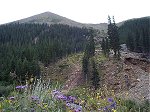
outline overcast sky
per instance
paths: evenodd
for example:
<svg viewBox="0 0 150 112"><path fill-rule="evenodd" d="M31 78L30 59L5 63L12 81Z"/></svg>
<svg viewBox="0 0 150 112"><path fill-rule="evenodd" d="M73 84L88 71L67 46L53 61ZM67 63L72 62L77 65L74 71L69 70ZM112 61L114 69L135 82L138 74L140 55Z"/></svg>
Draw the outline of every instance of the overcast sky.
<svg viewBox="0 0 150 112"><path fill-rule="evenodd" d="M142 17L146 16L150 16L150 0L0 0L0 24L6 23L24 18L41 13L48 11L52 12L59 15L63 16L78 22L85 23L100 23L107 22L107 18L108 14L111 16L115 16L116 22L118 22L129 19L134 18Z"/></svg>

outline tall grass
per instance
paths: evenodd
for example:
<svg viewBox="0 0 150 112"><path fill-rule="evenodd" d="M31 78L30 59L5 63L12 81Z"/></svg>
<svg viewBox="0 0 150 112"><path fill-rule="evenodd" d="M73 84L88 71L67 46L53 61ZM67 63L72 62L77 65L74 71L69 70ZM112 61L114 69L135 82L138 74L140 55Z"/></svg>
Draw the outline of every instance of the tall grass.
<svg viewBox="0 0 150 112"><path fill-rule="evenodd" d="M150 112L149 101L146 101L141 104L135 103L134 101L122 99L115 96L115 92L113 90L109 90L105 87L102 89L94 90L91 88L85 86L81 87L78 87L72 90L66 95L65 95L58 90L61 90L61 85L58 83L51 83L51 81L44 81L41 79L36 79L33 84L29 84L17 86L11 94L7 97L1 97L0 100L0 112Z"/></svg>
<svg viewBox="0 0 150 112"><path fill-rule="evenodd" d="M52 95L52 91L56 89L60 89L61 86L58 83L54 84L53 84L49 81L45 82L41 79L37 79L33 84L29 85L24 85L26 86L20 85L22 86L17 86L11 94L7 98L5 97L1 97L0 102L0 112L65 112L65 109L61 101L55 99Z"/></svg>

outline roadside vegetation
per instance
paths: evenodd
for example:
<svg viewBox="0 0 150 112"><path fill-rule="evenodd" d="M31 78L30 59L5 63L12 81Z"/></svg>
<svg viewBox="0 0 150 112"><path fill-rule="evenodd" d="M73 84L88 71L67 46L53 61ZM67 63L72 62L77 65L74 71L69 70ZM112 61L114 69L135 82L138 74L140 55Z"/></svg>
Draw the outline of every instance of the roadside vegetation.
<svg viewBox="0 0 150 112"><path fill-rule="evenodd" d="M34 81L32 85L27 85L29 84L16 86L12 92L6 98L5 96L1 97L0 98L0 111L3 112L27 112L25 111L32 112L149 112L149 102L145 102L142 104L135 103L134 101L121 99L116 97L113 90L109 90L105 87L102 88L104 89L97 89L96 91L88 87L82 86L75 88L72 90L67 94L63 94L60 90L62 86L58 83L53 84L50 82L43 82L42 79L38 79Z"/></svg>

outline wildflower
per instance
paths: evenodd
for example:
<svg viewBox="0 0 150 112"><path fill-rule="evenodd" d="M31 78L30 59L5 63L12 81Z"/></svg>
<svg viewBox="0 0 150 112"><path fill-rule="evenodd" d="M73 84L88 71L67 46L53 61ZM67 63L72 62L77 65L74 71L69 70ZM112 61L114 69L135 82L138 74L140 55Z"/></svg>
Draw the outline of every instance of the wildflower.
<svg viewBox="0 0 150 112"><path fill-rule="evenodd" d="M116 106L116 102L115 102L111 104L110 107L111 108L115 108Z"/></svg>
<svg viewBox="0 0 150 112"><path fill-rule="evenodd" d="M113 109L112 110L113 112L117 112L117 110Z"/></svg>
<svg viewBox="0 0 150 112"><path fill-rule="evenodd" d="M23 85L19 86L16 86L16 89L23 89L27 88L27 85L21 86Z"/></svg>
<svg viewBox="0 0 150 112"><path fill-rule="evenodd" d="M108 106L104 107L103 111L104 109L104 111L108 111L108 107L106 107Z"/></svg>
<svg viewBox="0 0 150 112"><path fill-rule="evenodd" d="M115 101L111 98L108 98L108 102L113 102Z"/></svg>
<svg viewBox="0 0 150 112"><path fill-rule="evenodd" d="M66 106L69 107L71 106L70 103L66 103Z"/></svg>
<svg viewBox="0 0 150 112"><path fill-rule="evenodd" d="M39 101L39 97L37 96L31 96L31 99L34 101Z"/></svg>
<svg viewBox="0 0 150 112"><path fill-rule="evenodd" d="M55 90L53 90L52 93L53 97L54 96L61 93L59 92L61 91Z"/></svg>
<svg viewBox="0 0 150 112"><path fill-rule="evenodd" d="M68 99L69 101L73 102L77 99L75 97L71 96L69 96Z"/></svg>
<svg viewBox="0 0 150 112"><path fill-rule="evenodd" d="M8 103L11 103L11 100L4 100Z"/></svg>
<svg viewBox="0 0 150 112"><path fill-rule="evenodd" d="M31 108L31 112L36 112L34 108Z"/></svg>
<svg viewBox="0 0 150 112"><path fill-rule="evenodd" d="M100 105L100 102L98 102L97 105Z"/></svg>
<svg viewBox="0 0 150 112"><path fill-rule="evenodd" d="M126 92L126 96L128 96L128 94L130 93Z"/></svg>
<svg viewBox="0 0 150 112"><path fill-rule="evenodd" d="M97 94L98 95L100 95L99 91Z"/></svg>
<svg viewBox="0 0 150 112"><path fill-rule="evenodd" d="M73 111L75 112L81 112L81 110L82 109L78 108Z"/></svg>
<svg viewBox="0 0 150 112"><path fill-rule="evenodd" d="M12 96L13 97L9 97L10 100L14 100L16 98Z"/></svg>
<svg viewBox="0 0 150 112"><path fill-rule="evenodd" d="M48 104L47 103L43 103L44 108L47 108L48 106Z"/></svg>
<svg viewBox="0 0 150 112"><path fill-rule="evenodd" d="M4 97L0 97L0 101L3 101L4 99Z"/></svg>
<svg viewBox="0 0 150 112"><path fill-rule="evenodd" d="M31 79L30 77L30 82L32 83L34 79L33 76Z"/></svg>

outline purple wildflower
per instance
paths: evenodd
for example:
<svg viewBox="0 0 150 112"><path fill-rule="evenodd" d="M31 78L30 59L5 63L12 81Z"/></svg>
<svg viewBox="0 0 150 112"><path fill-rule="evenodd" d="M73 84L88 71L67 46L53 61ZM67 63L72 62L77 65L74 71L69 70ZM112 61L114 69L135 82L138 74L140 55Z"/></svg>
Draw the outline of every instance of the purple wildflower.
<svg viewBox="0 0 150 112"><path fill-rule="evenodd" d="M53 90L52 93L53 95L58 94L61 92L57 90Z"/></svg>
<svg viewBox="0 0 150 112"><path fill-rule="evenodd" d="M77 106L75 110L75 112L81 112L82 110L82 106Z"/></svg>
<svg viewBox="0 0 150 112"><path fill-rule="evenodd" d="M70 103L66 103L66 106L69 107L72 105Z"/></svg>
<svg viewBox="0 0 150 112"><path fill-rule="evenodd" d="M56 94L56 98L60 100L66 101L67 99L67 97L65 95L61 94L57 95Z"/></svg>
<svg viewBox="0 0 150 112"><path fill-rule="evenodd" d="M109 110L108 109L107 105L106 108L105 106L103 110L105 111Z"/></svg>
<svg viewBox="0 0 150 112"><path fill-rule="evenodd" d="M39 97L37 96L31 96L31 99L34 101L39 101Z"/></svg>
<svg viewBox="0 0 150 112"><path fill-rule="evenodd" d="M9 97L10 100L14 100L16 98L12 96L13 97Z"/></svg>
<svg viewBox="0 0 150 112"><path fill-rule="evenodd" d="M34 108L31 108L31 112L36 112Z"/></svg>
<svg viewBox="0 0 150 112"><path fill-rule="evenodd" d="M116 106L116 102L115 102L111 104L110 107L111 108L115 108Z"/></svg>
<svg viewBox="0 0 150 112"><path fill-rule="evenodd" d="M21 86L23 85L19 86L16 86L16 89L22 89L27 88L27 85Z"/></svg>
<svg viewBox="0 0 150 112"><path fill-rule="evenodd" d="M68 97L68 101L74 102L76 99L76 97L70 96Z"/></svg>
<svg viewBox="0 0 150 112"><path fill-rule="evenodd" d="M108 102L110 102L110 103L115 101L112 99L114 98L108 98Z"/></svg>
<svg viewBox="0 0 150 112"><path fill-rule="evenodd" d="M76 109L73 111L77 112L81 112L81 110L80 109Z"/></svg>

